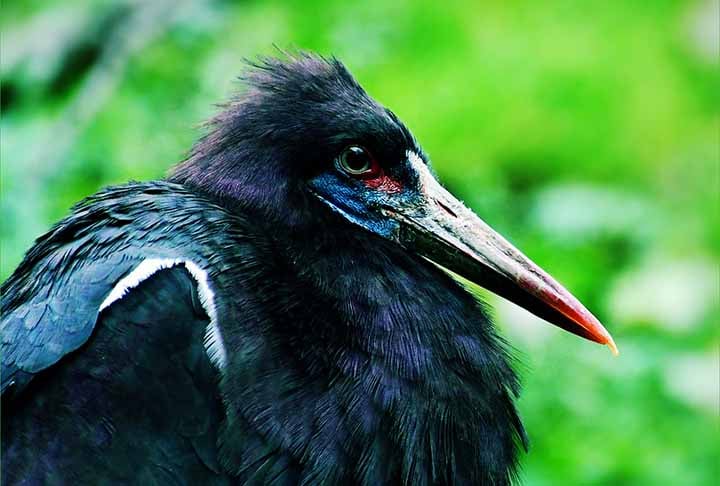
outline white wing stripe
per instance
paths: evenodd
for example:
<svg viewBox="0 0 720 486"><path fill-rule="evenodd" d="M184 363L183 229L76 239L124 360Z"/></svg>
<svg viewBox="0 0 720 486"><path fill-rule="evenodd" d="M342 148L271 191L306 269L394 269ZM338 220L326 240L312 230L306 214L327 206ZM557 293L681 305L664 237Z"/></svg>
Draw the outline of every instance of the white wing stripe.
<svg viewBox="0 0 720 486"><path fill-rule="evenodd" d="M227 354L217 321L217 313L214 301L214 293L210 287L208 276L206 271L192 261L183 259L151 258L143 261L132 271L118 282L103 301L99 308L99 312L121 299L131 290L158 271L180 265L184 265L196 282L200 302L208 316L210 321L206 329L204 340L204 345L209 358L216 367L221 370L225 368L227 360Z"/></svg>

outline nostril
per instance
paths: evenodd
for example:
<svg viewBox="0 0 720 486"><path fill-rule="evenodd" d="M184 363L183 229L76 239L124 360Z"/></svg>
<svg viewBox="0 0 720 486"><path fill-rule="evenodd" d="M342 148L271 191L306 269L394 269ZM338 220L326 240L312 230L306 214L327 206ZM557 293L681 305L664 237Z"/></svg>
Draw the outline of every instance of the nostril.
<svg viewBox="0 0 720 486"><path fill-rule="evenodd" d="M436 204L439 206L446 212L450 215L456 218L458 217L456 213L453 210L438 199L435 199Z"/></svg>

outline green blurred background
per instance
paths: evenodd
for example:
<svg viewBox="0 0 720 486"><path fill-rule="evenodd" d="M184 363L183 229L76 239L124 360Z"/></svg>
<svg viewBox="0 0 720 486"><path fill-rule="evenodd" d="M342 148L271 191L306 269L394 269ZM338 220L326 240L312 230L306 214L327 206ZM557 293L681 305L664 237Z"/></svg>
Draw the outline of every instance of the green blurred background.
<svg viewBox="0 0 720 486"><path fill-rule="evenodd" d="M72 203L108 184L162 177L201 133L199 126L238 86L235 78L243 69L242 57L276 53L273 46L308 49L341 57L369 92L404 119L426 149L445 184L483 217L572 290L612 331L622 353L615 360L606 349L579 340L490 295L499 326L518 351L525 389L519 404L533 445L522 461L522 481L529 485L586 484L692 485L720 483L719 355L720 153L719 142L718 1L487 1L272 2L188 1L117 2L82 0L5 0L2 7L1 41L2 279L8 276L32 241L67 212Z"/></svg>

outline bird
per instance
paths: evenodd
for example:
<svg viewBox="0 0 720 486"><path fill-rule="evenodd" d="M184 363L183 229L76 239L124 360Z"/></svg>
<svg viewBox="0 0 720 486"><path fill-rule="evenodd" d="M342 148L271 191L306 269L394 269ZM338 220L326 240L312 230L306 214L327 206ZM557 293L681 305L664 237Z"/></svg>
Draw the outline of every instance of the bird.
<svg viewBox="0 0 720 486"><path fill-rule="evenodd" d="M362 485L509 484L518 479L518 461L529 443L515 404L520 388L510 347L495 329L487 306L457 276L511 301L562 329L617 350L609 331L579 301L440 184L426 154L405 124L390 110L372 98L338 58L302 51L247 60L240 92L218 110L189 152L163 179L107 187L81 201L32 246L2 287L2 484L135 484Z"/></svg>

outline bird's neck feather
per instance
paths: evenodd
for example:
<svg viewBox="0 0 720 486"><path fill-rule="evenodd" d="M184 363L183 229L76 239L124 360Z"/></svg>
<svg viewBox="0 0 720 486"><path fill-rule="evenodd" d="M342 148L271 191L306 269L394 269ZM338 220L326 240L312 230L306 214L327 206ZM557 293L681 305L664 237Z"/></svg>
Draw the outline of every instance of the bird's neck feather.
<svg viewBox="0 0 720 486"><path fill-rule="evenodd" d="M241 375L224 377L236 398L236 413L259 430L259 434L281 440L280 424L299 433L284 439L284 446L323 455L326 450L343 451L336 460L321 465L336 471L368 454L384 475L383 467L407 476L408 484L441 483L450 479L503 484L513 469L522 429L511 399L517 388L516 377L481 305L443 271L387 241L338 221L336 226L322 225L306 235L273 242L277 272L276 291L268 305L268 324L261 330L264 353L255 354L262 362L238 365ZM270 378L267 390L259 390L247 368ZM325 424L304 436L306 424ZM367 444L379 444L376 450L366 451Z"/></svg>

